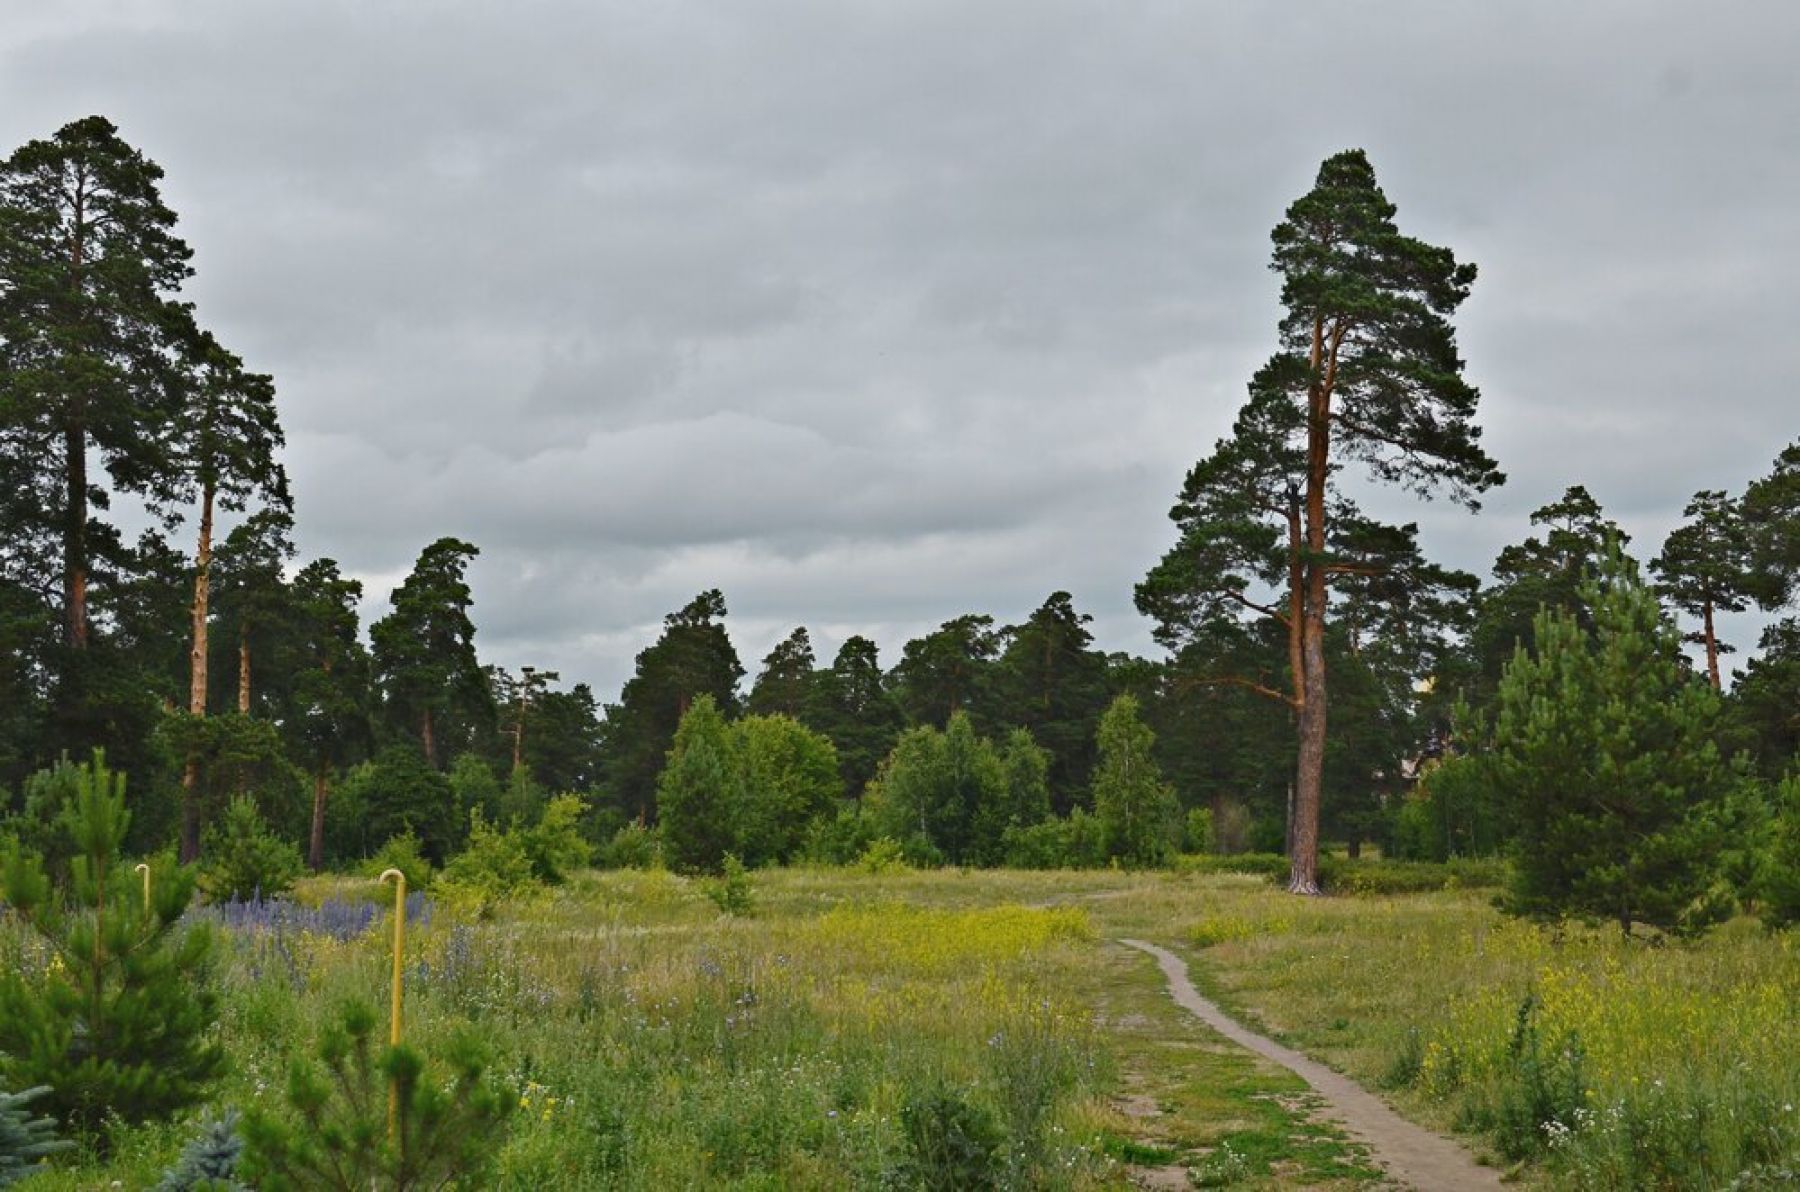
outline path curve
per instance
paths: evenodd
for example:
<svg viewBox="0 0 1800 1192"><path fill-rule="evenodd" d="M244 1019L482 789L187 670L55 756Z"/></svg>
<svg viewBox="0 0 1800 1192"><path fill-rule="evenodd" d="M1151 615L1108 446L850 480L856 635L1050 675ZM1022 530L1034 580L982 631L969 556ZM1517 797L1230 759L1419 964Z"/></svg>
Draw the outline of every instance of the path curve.
<svg viewBox="0 0 1800 1192"><path fill-rule="evenodd" d="M1465 1189L1498 1189L1504 1186L1498 1172L1478 1164L1470 1153L1460 1145L1399 1116L1380 1099L1345 1076L1236 1022L1194 988L1183 961L1171 952L1143 941L1123 938L1117 942L1154 956L1166 977L1173 1000L1221 1035L1299 1075L1327 1102L1326 1115L1341 1124L1349 1135L1368 1146L1374 1159L1394 1178L1426 1192L1458 1192Z"/></svg>

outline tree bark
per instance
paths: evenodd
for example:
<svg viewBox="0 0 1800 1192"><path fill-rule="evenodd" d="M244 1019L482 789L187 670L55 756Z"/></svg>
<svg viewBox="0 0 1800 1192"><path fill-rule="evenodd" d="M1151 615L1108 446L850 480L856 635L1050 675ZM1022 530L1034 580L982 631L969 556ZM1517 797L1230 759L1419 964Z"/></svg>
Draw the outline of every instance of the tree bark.
<svg viewBox="0 0 1800 1192"><path fill-rule="evenodd" d="M437 769L437 754L432 713L430 707L425 707L421 723L421 737L423 749L427 762L433 769Z"/></svg>
<svg viewBox="0 0 1800 1192"><path fill-rule="evenodd" d="M1326 487L1329 475L1331 368L1325 364L1325 321L1315 318L1310 362L1313 378L1308 394L1308 457L1304 511L1307 557L1303 562L1305 592L1302 638L1302 703L1298 711L1299 746L1295 780L1295 802L1291 837L1289 892L1308 895L1318 895L1317 864L1327 720L1324 642L1327 574L1323 562L1326 540Z"/></svg>
<svg viewBox="0 0 1800 1192"><path fill-rule="evenodd" d="M237 707L240 714L249 715L251 700L251 656L249 640L249 627L247 621L240 625Z"/></svg>
<svg viewBox="0 0 1800 1192"><path fill-rule="evenodd" d="M328 795L328 766L321 764L314 777L314 793L308 859L309 866L315 873L323 869L323 853L325 812Z"/></svg>
<svg viewBox="0 0 1800 1192"><path fill-rule="evenodd" d="M1708 598L1703 605L1703 631L1709 681L1714 691L1718 693L1722 688L1719 666L1719 652L1714 623L1714 605Z"/></svg>
<svg viewBox="0 0 1800 1192"><path fill-rule="evenodd" d="M211 483L203 487L197 552L194 594L191 611L190 684L189 713L195 716L205 716L208 700L208 621L212 551L213 517L215 494Z"/></svg>
<svg viewBox="0 0 1800 1192"><path fill-rule="evenodd" d="M65 634L67 644L76 649L87 649L89 638L87 610L88 565L87 552L87 478L85 404L78 393L71 395L71 416L64 426L68 503L64 542L64 568ZM87 185L86 171L78 171L73 199L70 253L70 296L72 308L79 310L84 267L86 220L85 204Z"/></svg>
<svg viewBox="0 0 1800 1192"><path fill-rule="evenodd" d="M182 864L191 864L198 860L200 852L200 814L198 782L200 765L197 755L191 753L185 762L182 781L183 789L179 859Z"/></svg>
<svg viewBox="0 0 1800 1192"><path fill-rule="evenodd" d="M190 681L189 714L195 717L205 717L208 700L208 616L214 504L215 494L212 484L205 484L203 488L197 553L194 596L191 608ZM183 863L192 863L199 855L199 761L191 751L185 762L182 776L183 808L180 854Z"/></svg>
<svg viewBox="0 0 1800 1192"><path fill-rule="evenodd" d="M85 429L78 421L64 429L65 448L68 458L67 512L64 539L64 594L66 643L76 649L85 649L89 643L87 607L88 569L87 550L87 470Z"/></svg>

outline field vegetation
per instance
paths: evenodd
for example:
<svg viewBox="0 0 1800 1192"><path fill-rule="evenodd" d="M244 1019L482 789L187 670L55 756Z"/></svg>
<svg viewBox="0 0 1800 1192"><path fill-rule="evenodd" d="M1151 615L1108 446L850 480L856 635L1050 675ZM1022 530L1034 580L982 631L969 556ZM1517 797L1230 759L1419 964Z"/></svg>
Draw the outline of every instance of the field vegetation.
<svg viewBox="0 0 1800 1192"><path fill-rule="evenodd" d="M750 877L752 913L722 914L703 881L659 870L582 871L561 887L472 916L416 896L406 959L406 1038L434 1057L473 1027L490 1049L489 1074L517 1100L483 1178L492 1187L1120 1187L1159 1175L1207 1186L1363 1186L1377 1177L1356 1149L1313 1121L1299 1081L1223 1044L1173 1009L1149 961L1108 942L1124 934L1156 939L1184 953L1197 980L1237 1015L1390 1094L1409 1115L1465 1134L1491 1161L1543 1186L1721 1187L1771 1184L1800 1157L1796 1047L1800 970L1792 939L1740 919L1701 941L1649 946L1607 930L1545 927L1500 916L1486 888L1299 901L1255 874L889 870L762 870ZM33 1187L150 1186L218 1110L270 1106L346 1000L381 1005L389 968L385 890L365 878L302 878L292 901L223 904L189 913L217 935L218 1041L231 1060L207 1107L163 1124L107 1127L105 1139L34 1179ZM0 960L29 972L55 962L15 921L0 931Z"/></svg>

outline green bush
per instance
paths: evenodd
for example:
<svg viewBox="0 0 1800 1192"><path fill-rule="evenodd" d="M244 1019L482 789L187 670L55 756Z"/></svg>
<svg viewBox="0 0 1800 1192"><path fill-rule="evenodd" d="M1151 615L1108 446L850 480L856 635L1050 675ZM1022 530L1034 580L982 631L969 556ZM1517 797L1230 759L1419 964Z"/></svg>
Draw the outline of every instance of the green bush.
<svg viewBox="0 0 1800 1192"><path fill-rule="evenodd" d="M464 906L485 917L501 903L542 889L521 833L499 830L477 812L472 812L468 847L446 865L436 883L436 896L454 905Z"/></svg>
<svg viewBox="0 0 1800 1192"><path fill-rule="evenodd" d="M362 865L361 871L366 877L374 878L391 869L398 869L404 876L408 890L423 890L430 886L436 874L430 862L423 855L421 842L415 833L407 831L389 839L376 854Z"/></svg>
<svg viewBox="0 0 1800 1192"><path fill-rule="evenodd" d="M418 835L424 855L435 864L441 864L461 840L460 825L464 822L449 778L428 766L416 747L397 744L382 751L370 764L353 771L342 800L346 811L356 807L366 843L358 852L363 854L375 844L409 832Z"/></svg>
<svg viewBox="0 0 1800 1192"><path fill-rule="evenodd" d="M1775 793L1776 813L1763 866L1759 892L1762 904L1762 918L1773 927L1787 927L1800 922L1800 775L1783 782Z"/></svg>
<svg viewBox="0 0 1800 1192"><path fill-rule="evenodd" d="M153 1192L249 1192L248 1187L235 1179L245 1142L239 1132L239 1116L235 1110L227 1110L223 1115L203 1121L198 1135L188 1143L174 1167L167 1170Z"/></svg>
<svg viewBox="0 0 1800 1192"><path fill-rule="evenodd" d="M11 1094L0 1088L0 1188L20 1181L40 1168L44 1158L74 1144L54 1137L55 1122L46 1117L33 1117L26 1107L29 1103L49 1092L48 1087L41 1086Z"/></svg>
<svg viewBox="0 0 1800 1192"><path fill-rule="evenodd" d="M269 898L288 892L304 866L296 846L275 836L259 813L255 801L247 796L232 797L220 822L206 829L200 885L211 901L246 900L259 896Z"/></svg>
<svg viewBox="0 0 1800 1192"><path fill-rule="evenodd" d="M881 837L870 841L855 862L856 868L871 875L889 875L904 872L909 868L901 846L890 838Z"/></svg>
<svg viewBox="0 0 1800 1192"><path fill-rule="evenodd" d="M735 916L748 916L753 911L753 890L745 867L735 854L726 853L722 865L722 876L716 879L708 879L702 883L702 891L724 914Z"/></svg>
<svg viewBox="0 0 1800 1192"><path fill-rule="evenodd" d="M559 885L572 871L590 864L594 849L581 833L581 824L586 813L586 802L575 794L563 794L550 799L537 823L519 835L534 874L541 881Z"/></svg>
<svg viewBox="0 0 1800 1192"><path fill-rule="evenodd" d="M659 832L633 820L619 828L600 852L599 862L604 868L622 869L626 868L644 870L658 868L663 864Z"/></svg>
<svg viewBox="0 0 1800 1192"><path fill-rule="evenodd" d="M1105 852L1099 820L1078 806L1065 818L1052 818L1025 828L1009 827L1002 836L1003 862L1011 868L1047 870L1097 868L1105 865Z"/></svg>
<svg viewBox="0 0 1800 1192"><path fill-rule="evenodd" d="M940 1192L998 1188L1003 1171L1003 1132L992 1112L954 1089L938 1086L909 1096L900 1110L908 1151L902 1174L908 1185Z"/></svg>
<svg viewBox="0 0 1800 1192"><path fill-rule="evenodd" d="M377 1019L368 1005L347 1003L321 1035L316 1052L321 1066L298 1060L291 1068L286 1089L287 1115L252 1108L242 1128L247 1145L241 1166L246 1182L267 1192L323 1189L344 1192L479 1186L502 1146L517 1094L486 1076L487 1051L471 1033L453 1037L442 1056L449 1075L427 1078L425 1058L408 1046L391 1046L376 1055L372 1038ZM390 1096L397 1130L388 1130Z"/></svg>
<svg viewBox="0 0 1800 1192"><path fill-rule="evenodd" d="M206 1085L224 1068L224 1054L211 1036L216 999L207 977L212 938L205 925L179 926L194 891L194 873L161 860L152 865L151 904L146 907L141 882L119 850L131 820L125 809L124 778L109 771L97 751L90 766L81 771L76 799L62 814L75 849L67 890L54 890L39 859L13 846L0 861L0 894L30 929L48 943L63 963L38 973L14 967L0 973L0 1079L23 1086L49 1085L44 1107L63 1123L93 1135L112 1116L129 1123L166 1118L203 1098Z"/></svg>
<svg viewBox="0 0 1800 1192"><path fill-rule="evenodd" d="M1183 848L1186 852L1208 854L1217 851L1217 842L1213 825L1213 815L1210 808L1193 808L1187 812L1184 825Z"/></svg>
<svg viewBox="0 0 1800 1192"><path fill-rule="evenodd" d="M804 860L818 864L839 866L854 864L880 836L877 825L856 806L842 806L833 813L818 816L808 826L800 854Z"/></svg>
<svg viewBox="0 0 1800 1192"><path fill-rule="evenodd" d="M1458 888L1498 887L1505 884L1509 873L1507 864L1499 858L1453 859L1442 863L1377 859L1352 860L1328 854L1320 858L1320 877L1325 888L1332 893L1361 895L1411 894Z"/></svg>

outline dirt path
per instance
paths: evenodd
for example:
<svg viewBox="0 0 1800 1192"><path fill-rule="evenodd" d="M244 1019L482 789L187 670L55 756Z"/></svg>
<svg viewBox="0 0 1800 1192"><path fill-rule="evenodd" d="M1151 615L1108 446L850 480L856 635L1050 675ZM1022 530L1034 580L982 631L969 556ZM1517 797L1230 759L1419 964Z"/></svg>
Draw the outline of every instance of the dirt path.
<svg viewBox="0 0 1800 1192"><path fill-rule="evenodd" d="M1303 1078L1326 1102L1326 1115L1341 1124L1349 1134L1369 1147L1373 1157L1393 1178L1427 1192L1458 1192L1465 1189L1496 1189L1504 1187L1497 1171L1477 1164L1471 1154L1460 1145L1400 1117L1381 1100L1345 1076L1236 1022L1195 990L1182 960L1167 950L1139 940L1121 939L1120 943L1147 953L1156 959L1168 981L1172 999L1211 1028L1236 1043L1283 1066Z"/></svg>

